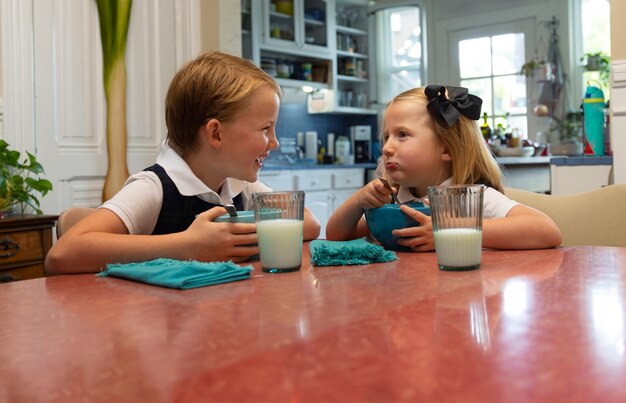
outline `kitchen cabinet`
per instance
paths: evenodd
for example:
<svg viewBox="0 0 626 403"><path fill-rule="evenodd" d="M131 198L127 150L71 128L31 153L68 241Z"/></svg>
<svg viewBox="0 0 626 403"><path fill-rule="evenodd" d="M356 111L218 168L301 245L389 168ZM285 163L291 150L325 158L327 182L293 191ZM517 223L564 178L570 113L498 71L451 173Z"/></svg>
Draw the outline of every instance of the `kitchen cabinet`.
<svg viewBox="0 0 626 403"><path fill-rule="evenodd" d="M300 88L306 85L316 89L328 89L331 84L334 44L329 39L334 32L334 20L328 20L328 16L333 14L335 0L295 0L291 1L273 0L243 1L241 11L242 57L251 60L269 74L283 87L293 87Z"/></svg>
<svg viewBox="0 0 626 403"><path fill-rule="evenodd" d="M607 185L612 182L611 178L613 157L609 156L580 156L576 157L552 157L550 161L551 183L551 190L553 195L566 195L584 192L600 188Z"/></svg>
<svg viewBox="0 0 626 403"><path fill-rule="evenodd" d="M334 9L334 0L264 0L262 14L263 18L262 33L262 49L308 56L315 54L324 57L329 57L331 53L329 46L329 39L331 35L331 25L328 18Z"/></svg>
<svg viewBox="0 0 626 403"><path fill-rule="evenodd" d="M336 169L315 169L271 171L262 171L258 179L276 191L287 190L301 190L306 192L305 205L317 218L320 222L321 226L320 238L325 238L325 230L329 217L336 208L364 185L364 177L365 173L363 168L340 168Z"/></svg>
<svg viewBox="0 0 626 403"><path fill-rule="evenodd" d="M334 86L337 94L335 98L336 105L335 112L376 113L369 108L371 98L370 81L371 69L368 51L370 45L369 41L370 37L368 28L369 20L367 16L367 2L354 0L337 0L335 16L336 26L336 54L335 73L336 81Z"/></svg>
<svg viewBox="0 0 626 403"><path fill-rule="evenodd" d="M308 109L311 113L376 114L375 110L369 108L373 91L370 81L373 66L369 59L370 40L366 0L265 0L245 2L242 8L242 47L243 57L251 60L272 76L282 87L312 87L314 92L308 96L316 107Z"/></svg>

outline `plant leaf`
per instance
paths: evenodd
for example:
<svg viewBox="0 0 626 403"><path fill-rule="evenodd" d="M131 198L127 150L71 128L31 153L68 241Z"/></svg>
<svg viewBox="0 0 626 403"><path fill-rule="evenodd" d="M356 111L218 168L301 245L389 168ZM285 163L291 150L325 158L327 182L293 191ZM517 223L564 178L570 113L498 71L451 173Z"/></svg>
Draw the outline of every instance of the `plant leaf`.
<svg viewBox="0 0 626 403"><path fill-rule="evenodd" d="M103 73L105 90L107 88L114 61L119 57L124 58L126 49L127 36L132 5L132 0L95 0L97 6L99 19L103 58Z"/></svg>

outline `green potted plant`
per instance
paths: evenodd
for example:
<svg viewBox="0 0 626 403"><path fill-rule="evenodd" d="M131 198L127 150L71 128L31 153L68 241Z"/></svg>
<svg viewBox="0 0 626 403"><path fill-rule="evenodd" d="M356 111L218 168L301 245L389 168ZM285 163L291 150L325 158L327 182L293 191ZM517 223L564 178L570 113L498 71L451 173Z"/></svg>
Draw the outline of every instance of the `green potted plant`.
<svg viewBox="0 0 626 403"><path fill-rule="evenodd" d="M39 194L43 198L52 188L52 183L41 176L44 174L44 169L33 154L26 152L27 156L23 158L19 151L10 149L9 144L4 140L0 138L0 159L1 163L0 172L0 218L10 214L23 214L29 208L37 214L42 214L38 197Z"/></svg>
<svg viewBox="0 0 626 403"><path fill-rule="evenodd" d="M593 53L584 53L580 60L583 64L584 70L588 72L599 72L598 79L602 82L603 86L607 87L609 81L610 69L610 56L609 56L602 52L597 52Z"/></svg>
<svg viewBox="0 0 626 403"><path fill-rule="evenodd" d="M536 57L523 64L519 73L517 73L528 77L533 77L536 70L543 69L547 63L545 60L541 60Z"/></svg>

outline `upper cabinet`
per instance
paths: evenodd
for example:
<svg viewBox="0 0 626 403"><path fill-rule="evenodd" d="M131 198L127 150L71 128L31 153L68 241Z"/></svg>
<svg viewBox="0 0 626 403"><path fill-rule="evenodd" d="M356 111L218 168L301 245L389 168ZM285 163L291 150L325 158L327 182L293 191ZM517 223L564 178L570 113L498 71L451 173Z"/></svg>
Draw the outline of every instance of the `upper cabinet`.
<svg viewBox="0 0 626 403"><path fill-rule="evenodd" d="M304 56L317 55L324 57L330 57L331 53L329 46L332 25L328 18L334 9L333 0L263 0L262 49L273 50L280 52L287 51L291 53Z"/></svg>
<svg viewBox="0 0 626 403"><path fill-rule="evenodd" d="M366 1L350 0L337 0L335 14L336 42L336 80L335 85L336 93L335 100L336 106L334 111L349 113L375 113L370 107L371 96L372 92L369 79L372 73L369 56L369 22Z"/></svg>
<svg viewBox="0 0 626 403"><path fill-rule="evenodd" d="M315 97L323 113L377 113L370 109L370 77L372 73L368 53L370 36L368 32L367 0L273 0L249 1L243 0L242 5L242 32L243 56L252 60L275 79L281 86L294 87L310 86L316 92L308 97Z"/></svg>

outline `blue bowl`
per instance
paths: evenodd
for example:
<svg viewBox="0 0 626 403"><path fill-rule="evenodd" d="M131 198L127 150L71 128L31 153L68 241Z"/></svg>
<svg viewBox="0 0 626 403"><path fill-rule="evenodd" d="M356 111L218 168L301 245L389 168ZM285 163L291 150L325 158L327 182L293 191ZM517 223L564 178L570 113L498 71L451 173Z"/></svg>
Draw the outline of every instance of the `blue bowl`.
<svg viewBox="0 0 626 403"><path fill-rule="evenodd" d="M398 251L410 251L410 248L397 244L399 237L392 235L392 230L396 229L419 226L418 222L402 212L397 204L387 204L379 208L370 209L365 211L365 216L371 235L386 248ZM410 207L426 215L430 215L430 208L419 202L405 203Z"/></svg>
<svg viewBox="0 0 626 403"><path fill-rule="evenodd" d="M213 222L219 222L242 223L255 223L255 216L254 211L237 211L237 217L232 217L227 214L217 217Z"/></svg>

